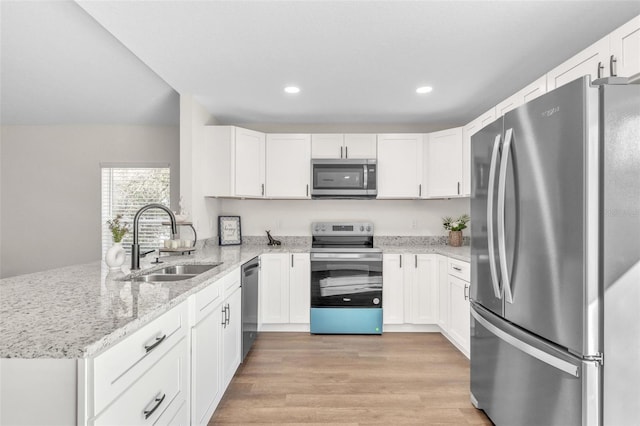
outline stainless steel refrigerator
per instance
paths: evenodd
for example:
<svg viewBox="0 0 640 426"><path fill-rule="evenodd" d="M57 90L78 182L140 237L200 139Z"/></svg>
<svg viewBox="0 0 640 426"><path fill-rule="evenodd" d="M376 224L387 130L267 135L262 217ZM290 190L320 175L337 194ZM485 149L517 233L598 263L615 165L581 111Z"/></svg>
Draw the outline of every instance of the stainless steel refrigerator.
<svg viewBox="0 0 640 426"><path fill-rule="evenodd" d="M498 425L637 425L640 394L640 85L628 85L623 78L601 79L593 83L586 76L554 90L510 112L472 137L471 252L471 401Z"/></svg>

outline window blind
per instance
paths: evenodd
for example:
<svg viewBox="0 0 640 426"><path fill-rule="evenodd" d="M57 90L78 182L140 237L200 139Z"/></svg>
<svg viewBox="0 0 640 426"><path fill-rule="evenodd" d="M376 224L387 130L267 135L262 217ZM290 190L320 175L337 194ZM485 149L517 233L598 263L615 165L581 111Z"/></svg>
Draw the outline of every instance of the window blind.
<svg viewBox="0 0 640 426"><path fill-rule="evenodd" d="M122 214L121 223L129 224L129 231L122 240L124 248L129 255L133 238L133 219L137 211L146 204L157 203L170 207L170 169L166 167L143 167L137 164L136 167L101 167L102 179L102 249L103 257L113 242L111 232L106 222ZM158 209L147 210L139 219L139 243L142 251L162 247L162 239L170 239L170 227L161 224L169 220L166 212Z"/></svg>

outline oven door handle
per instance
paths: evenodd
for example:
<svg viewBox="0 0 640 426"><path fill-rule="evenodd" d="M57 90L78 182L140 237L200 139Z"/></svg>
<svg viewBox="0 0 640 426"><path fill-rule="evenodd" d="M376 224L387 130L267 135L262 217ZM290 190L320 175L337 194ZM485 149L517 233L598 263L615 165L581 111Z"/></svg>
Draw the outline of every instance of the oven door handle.
<svg viewBox="0 0 640 426"><path fill-rule="evenodd" d="M311 253L310 261L326 261L328 260L333 261L351 261L355 260L362 261L382 261L382 253Z"/></svg>

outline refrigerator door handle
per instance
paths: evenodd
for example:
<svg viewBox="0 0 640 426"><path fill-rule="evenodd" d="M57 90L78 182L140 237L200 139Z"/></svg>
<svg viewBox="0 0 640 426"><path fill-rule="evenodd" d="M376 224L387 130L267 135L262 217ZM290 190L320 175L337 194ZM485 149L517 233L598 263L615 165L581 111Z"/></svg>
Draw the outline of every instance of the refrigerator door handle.
<svg viewBox="0 0 640 426"><path fill-rule="evenodd" d="M492 286L496 298L501 299L501 293L496 265L494 242L494 223L493 219L494 215L494 211L493 207L494 201L494 186L501 138L500 134L496 135L492 151L489 173L488 182L487 207L487 222L488 244L488 251Z"/></svg>
<svg viewBox="0 0 640 426"><path fill-rule="evenodd" d="M519 350L555 368L560 370L577 378L580 378L580 367L558 358L546 352L528 344L495 326L474 309L471 309L471 313L475 320L497 337Z"/></svg>
<svg viewBox="0 0 640 426"><path fill-rule="evenodd" d="M502 151L502 155L500 167L498 186L498 209L497 213L498 231L498 246L501 275L505 296L505 300L509 303L513 303L513 298L510 283L510 278L508 270L506 251L505 220L505 209L506 189L507 171L509 160L510 149L513 138L513 129L511 128L506 131Z"/></svg>

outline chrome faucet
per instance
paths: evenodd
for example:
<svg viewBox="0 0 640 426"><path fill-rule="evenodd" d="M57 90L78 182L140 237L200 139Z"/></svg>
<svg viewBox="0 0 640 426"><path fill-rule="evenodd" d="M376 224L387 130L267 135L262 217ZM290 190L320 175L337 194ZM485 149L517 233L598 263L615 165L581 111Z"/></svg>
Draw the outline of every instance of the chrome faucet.
<svg viewBox="0 0 640 426"><path fill-rule="evenodd" d="M153 208L157 208L166 211L170 217L172 232L172 239L177 238L177 227L174 213L168 208L161 204L150 204L144 206L138 210L134 217L133 226L133 242L131 252L131 270L136 270L140 269L139 262L140 264L140 247L138 243L138 224L140 216L146 211Z"/></svg>

